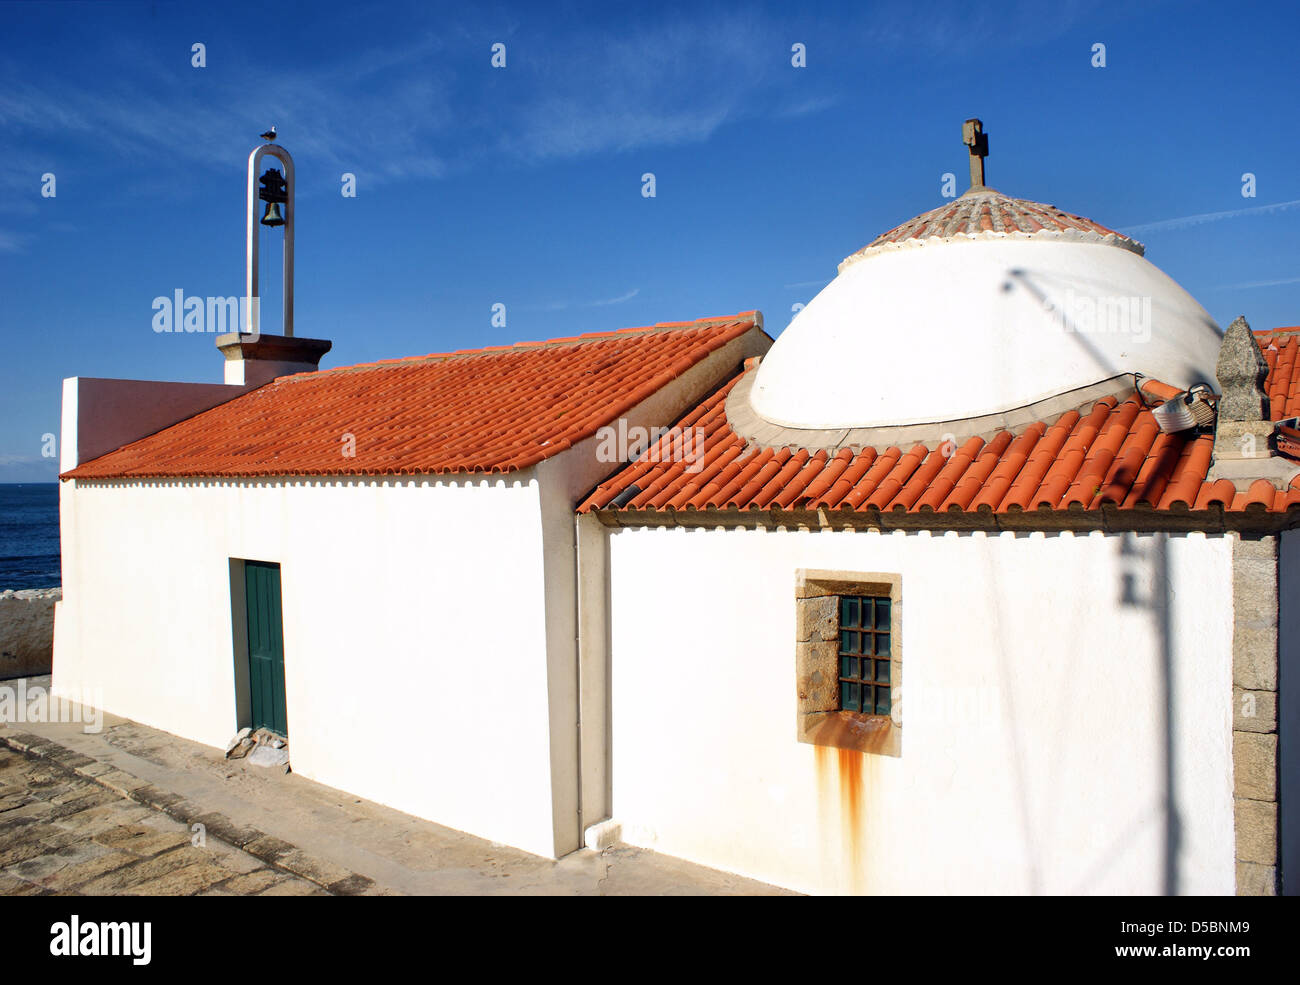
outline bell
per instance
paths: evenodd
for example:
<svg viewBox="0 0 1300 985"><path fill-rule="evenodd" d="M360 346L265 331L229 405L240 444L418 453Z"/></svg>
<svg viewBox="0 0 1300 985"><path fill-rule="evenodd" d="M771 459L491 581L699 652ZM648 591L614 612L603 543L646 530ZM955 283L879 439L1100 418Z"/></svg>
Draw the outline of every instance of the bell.
<svg viewBox="0 0 1300 985"><path fill-rule="evenodd" d="M263 216L260 221L262 225L273 227L283 226L285 221L280 210L280 204L276 202L268 202Z"/></svg>

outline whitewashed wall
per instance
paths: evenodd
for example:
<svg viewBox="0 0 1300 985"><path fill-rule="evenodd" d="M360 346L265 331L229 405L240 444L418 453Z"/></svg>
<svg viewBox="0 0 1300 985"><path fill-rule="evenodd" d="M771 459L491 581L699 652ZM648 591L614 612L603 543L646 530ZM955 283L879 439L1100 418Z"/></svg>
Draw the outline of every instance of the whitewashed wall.
<svg viewBox="0 0 1300 985"><path fill-rule="evenodd" d="M576 848L578 833L571 778L556 780L565 804L554 805L541 506L537 476L531 470L514 479L244 483L63 483L64 600L56 623L55 686L63 694L98 688L107 711L213 746L223 747L237 728L229 557L281 562L287 709L293 769L303 776L450 826L547 856ZM558 756L559 772L577 770L572 740ZM572 639L557 672L573 674ZM558 713L570 724L576 712L561 697Z"/></svg>
<svg viewBox="0 0 1300 985"><path fill-rule="evenodd" d="M1159 537L1117 536L858 533L634 528L611 532L612 812L627 840L697 862L805 891L876 893L1157 893L1163 891L1164 797L1162 625L1156 609L1124 600L1148 603L1158 588ZM1188 893L1232 893L1234 884L1231 760L1231 543L1224 538L1193 535L1168 538L1169 651L1174 669L1175 794L1183 841L1177 863L1179 890ZM795 571L799 568L897 572L902 575L903 742L901 759L821 749L795 741Z"/></svg>
<svg viewBox="0 0 1300 985"><path fill-rule="evenodd" d="M64 598L55 615L54 687L69 697L101 694L104 710L220 748L239 726L235 659L246 660L232 627L230 558L281 562L288 722L293 769L302 775L431 820L551 857L579 848L584 825L607 814L602 718L586 740L593 774L584 787L581 770L579 662L603 659L603 647L585 659L578 648L578 563L574 505L620 464L602 459L598 434L507 480L470 478L239 482L64 482L60 491ZM71 378L64 384L63 471L117 444L228 397L227 388ZM772 345L758 317L755 327L706 356L622 415L625 428L668 426L744 362Z"/></svg>

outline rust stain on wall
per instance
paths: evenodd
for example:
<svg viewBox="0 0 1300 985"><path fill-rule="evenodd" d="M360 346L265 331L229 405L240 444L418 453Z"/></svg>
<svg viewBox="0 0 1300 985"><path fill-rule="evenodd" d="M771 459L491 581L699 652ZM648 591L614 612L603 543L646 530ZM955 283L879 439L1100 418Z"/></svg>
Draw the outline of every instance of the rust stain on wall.
<svg viewBox="0 0 1300 985"><path fill-rule="evenodd" d="M862 813L864 789L863 784L864 754L838 748L836 752L839 775L839 789L842 813L846 824L855 834L859 829Z"/></svg>
<svg viewBox="0 0 1300 985"><path fill-rule="evenodd" d="M808 740L818 746L829 746L844 750L884 754L894 726L888 717L864 716L852 712L836 711L813 716L808 728Z"/></svg>
<svg viewBox="0 0 1300 985"><path fill-rule="evenodd" d="M852 750L815 746L815 757L819 793L827 810L822 810L823 825L829 829L838 828L839 846L843 865L848 869L851 891L860 893L865 882L865 833L863 829L866 806L866 755Z"/></svg>

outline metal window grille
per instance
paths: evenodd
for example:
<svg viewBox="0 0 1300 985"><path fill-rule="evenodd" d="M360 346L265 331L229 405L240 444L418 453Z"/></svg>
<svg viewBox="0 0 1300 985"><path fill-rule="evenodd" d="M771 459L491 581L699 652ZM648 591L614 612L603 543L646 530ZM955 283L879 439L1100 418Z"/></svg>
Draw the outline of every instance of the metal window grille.
<svg viewBox="0 0 1300 985"><path fill-rule="evenodd" d="M840 706L842 710L878 715L889 715L891 708L891 599L886 596L841 596L840 602L839 661Z"/></svg>

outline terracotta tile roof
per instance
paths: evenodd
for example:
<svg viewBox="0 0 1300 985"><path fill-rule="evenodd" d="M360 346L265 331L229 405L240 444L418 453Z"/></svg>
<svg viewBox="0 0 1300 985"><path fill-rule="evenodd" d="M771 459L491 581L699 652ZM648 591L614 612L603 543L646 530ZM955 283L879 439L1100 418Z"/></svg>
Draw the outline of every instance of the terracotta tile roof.
<svg viewBox="0 0 1300 985"><path fill-rule="evenodd" d="M95 478L442 473L455 471L497 473L526 468L571 446L622 415L712 352L760 324L756 311L733 316L381 362L288 376L66 472L64 478ZM343 457L343 435L355 436L355 457Z"/></svg>
<svg viewBox="0 0 1300 985"><path fill-rule="evenodd" d="M1106 503L1123 510L1144 506L1175 513L1219 507L1232 512L1254 507L1277 512L1300 504L1300 479L1284 492L1262 479L1238 493L1230 480L1207 481L1213 445L1213 434L1161 434L1146 399L1105 397L1083 411L1068 411L1054 420L1035 423L1014 434L1003 430L987 440L974 436L957 447L867 448L835 452L751 447L729 427L724 403L739 374L682 419L679 428L700 428L703 438L693 463L671 460L670 450L654 447L598 488L579 507L580 512L606 508L635 511L815 509L920 513L1009 513L1025 511L1096 511ZM1155 381L1143 382L1152 404L1177 394L1177 389Z"/></svg>
<svg viewBox="0 0 1300 985"><path fill-rule="evenodd" d="M1265 389L1269 398L1271 419L1276 420L1300 415L1300 373L1296 372L1297 356L1300 351L1300 326L1255 332L1256 337L1268 364L1269 372L1265 382Z"/></svg>
<svg viewBox="0 0 1300 985"><path fill-rule="evenodd" d="M1086 240L1118 245L1141 254L1145 248L1136 241L1087 218L1065 212L1052 205L1008 197L990 189L983 193L969 193L914 218L886 232L845 260L842 267L858 259L870 251L933 239L946 239L958 236L977 236L983 234L1065 234Z"/></svg>

